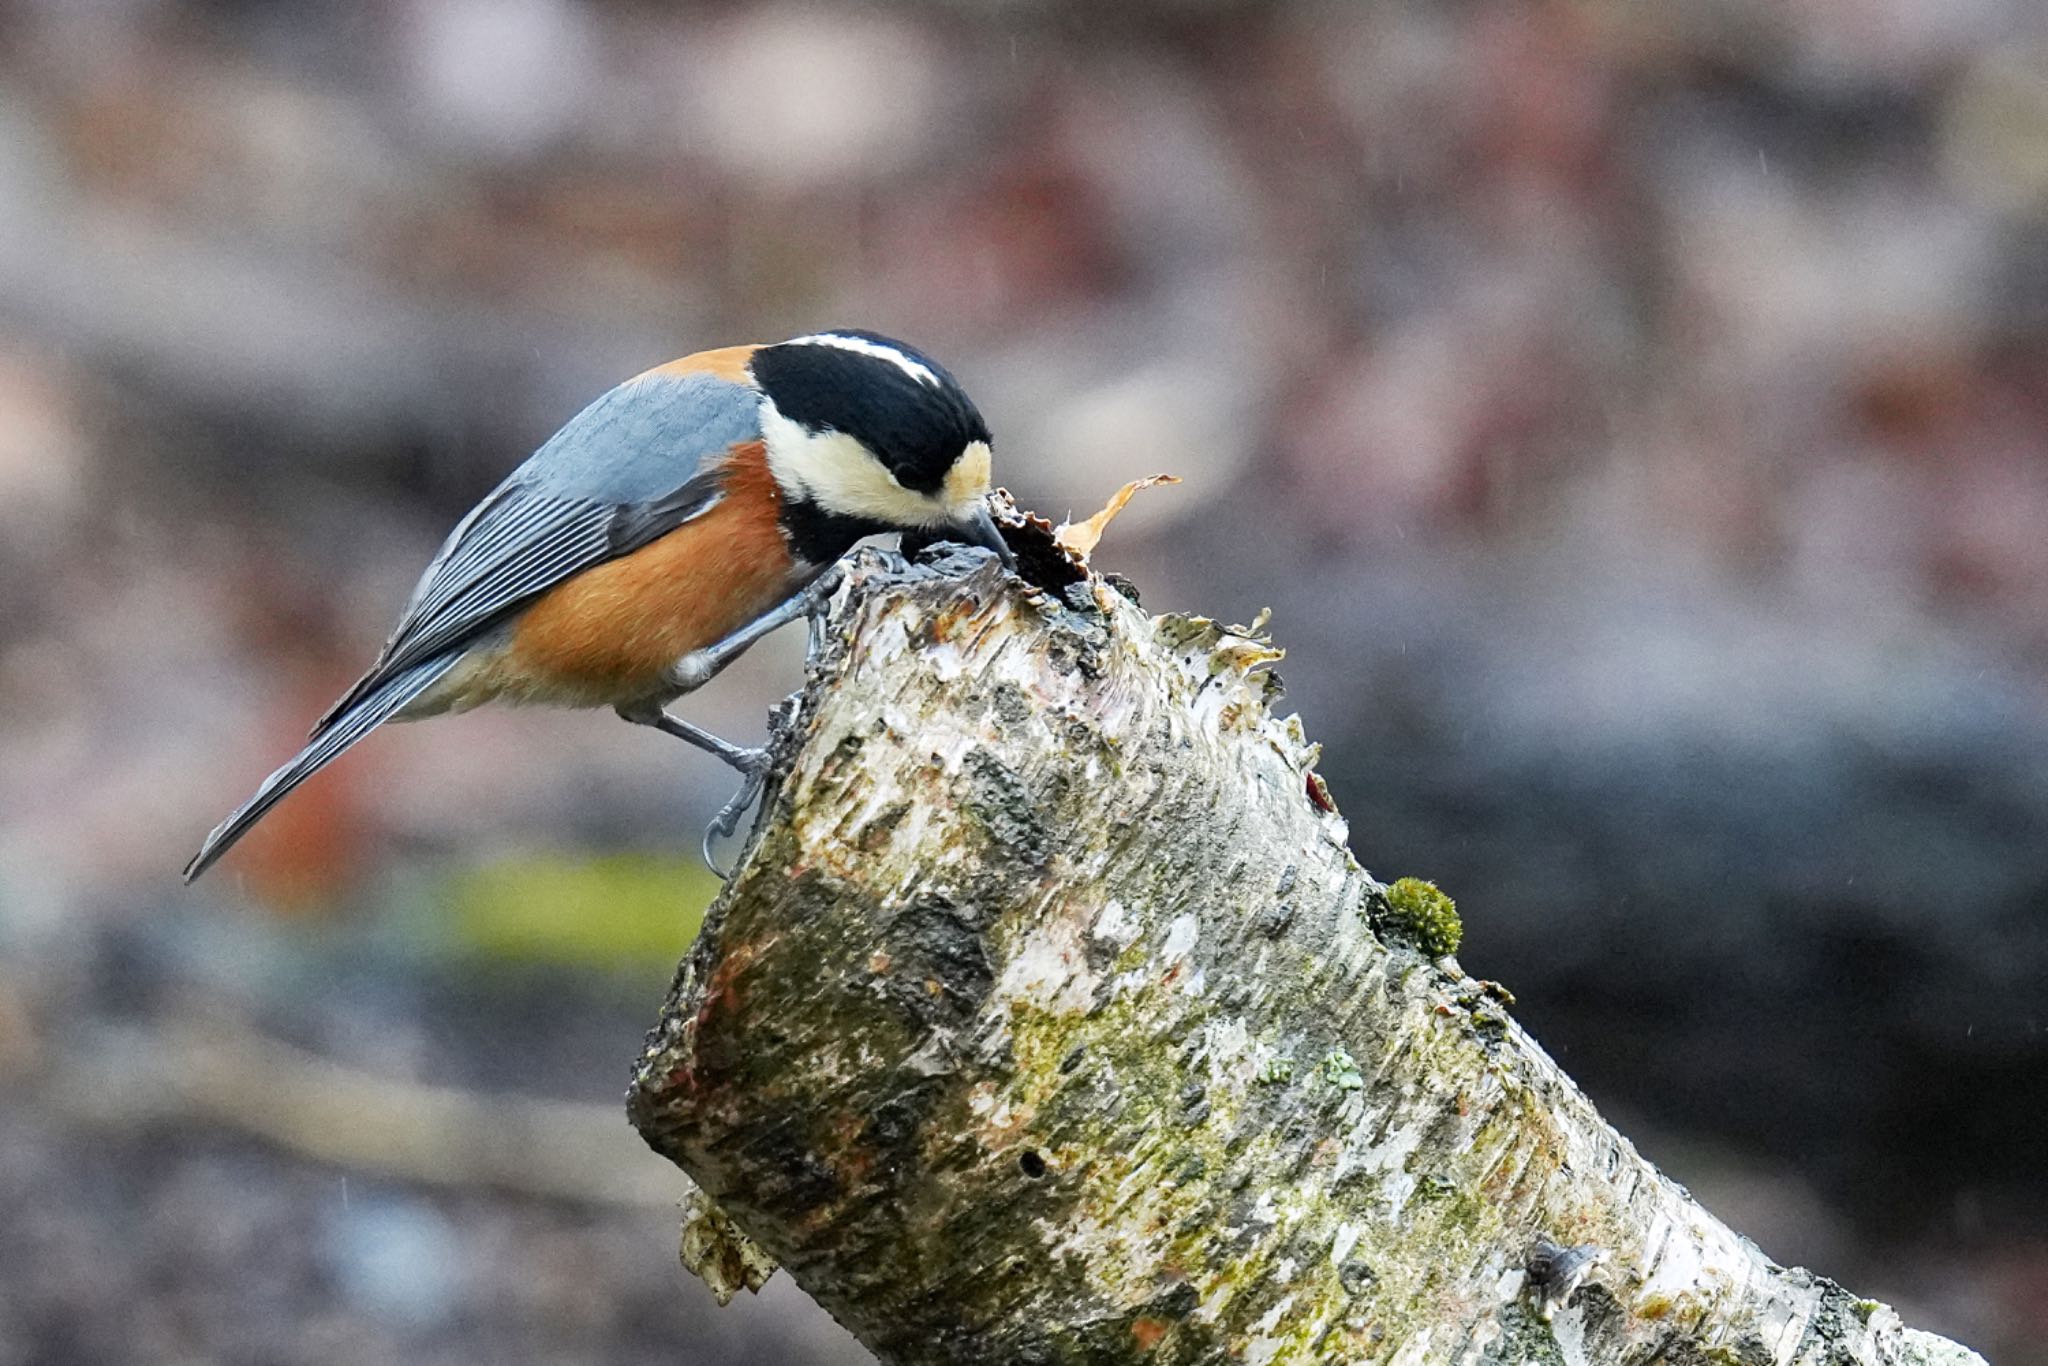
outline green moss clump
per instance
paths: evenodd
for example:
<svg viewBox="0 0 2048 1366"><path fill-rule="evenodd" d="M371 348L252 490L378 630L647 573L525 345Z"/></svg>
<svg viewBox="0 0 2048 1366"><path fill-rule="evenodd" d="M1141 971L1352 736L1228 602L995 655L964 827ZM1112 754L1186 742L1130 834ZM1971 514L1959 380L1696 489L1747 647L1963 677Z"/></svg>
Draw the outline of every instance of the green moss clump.
<svg viewBox="0 0 2048 1366"><path fill-rule="evenodd" d="M1490 1362L1513 1362L1525 1366L1563 1366L1566 1360L1549 1323L1539 1314L1521 1304L1510 1304L1504 1308L1498 1320L1504 1335L1484 1359Z"/></svg>
<svg viewBox="0 0 2048 1366"><path fill-rule="evenodd" d="M1333 1088L1340 1091L1353 1091L1363 1089L1366 1083L1364 1078L1352 1056L1344 1049L1340 1047L1329 1052L1322 1061L1321 1068L1323 1079Z"/></svg>
<svg viewBox="0 0 2048 1366"><path fill-rule="evenodd" d="M1405 876L1386 888L1372 917L1373 929L1384 938L1402 941L1433 959L1455 954L1462 940L1462 926L1453 899L1429 881Z"/></svg>
<svg viewBox="0 0 2048 1366"><path fill-rule="evenodd" d="M1437 1200L1445 1199L1457 1193L1457 1183L1449 1177L1439 1174L1429 1174L1422 1177L1417 1184L1417 1192L1426 1199Z"/></svg>

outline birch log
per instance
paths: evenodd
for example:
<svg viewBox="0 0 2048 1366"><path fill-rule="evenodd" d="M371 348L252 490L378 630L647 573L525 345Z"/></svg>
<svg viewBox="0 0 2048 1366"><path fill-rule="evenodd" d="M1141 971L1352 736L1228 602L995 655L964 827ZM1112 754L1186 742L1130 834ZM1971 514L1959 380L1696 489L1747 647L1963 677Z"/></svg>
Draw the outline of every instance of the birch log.
<svg viewBox="0 0 2048 1366"><path fill-rule="evenodd" d="M1971 1363L1981 1359L1806 1271L1777 1266L1645 1162L1506 1012L1503 993L1384 934L1384 889L1354 858L1297 719L1273 716L1275 650L1257 631L1147 612L1017 533L1035 589L969 553L926 567L863 551L828 608L809 684L779 715L779 772L750 848L683 965L636 1073L629 1110L642 1135L716 1202L695 1227L698 1263L781 1267L891 1366L1147 1363Z"/></svg>

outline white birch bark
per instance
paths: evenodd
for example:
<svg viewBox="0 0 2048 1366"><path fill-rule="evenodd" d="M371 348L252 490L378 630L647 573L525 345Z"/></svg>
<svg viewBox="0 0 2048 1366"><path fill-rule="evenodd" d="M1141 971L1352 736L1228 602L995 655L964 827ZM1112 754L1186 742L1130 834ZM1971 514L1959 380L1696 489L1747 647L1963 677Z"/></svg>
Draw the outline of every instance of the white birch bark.
<svg viewBox="0 0 2048 1366"><path fill-rule="evenodd" d="M1979 1362L1814 1274L1775 1265L1642 1159L1507 1013L1503 995L1385 934L1383 888L1351 854L1345 820L1319 799L1315 751L1296 720L1271 714L1273 648L1254 633L1143 611L1096 578L1039 592L968 556L932 571L864 552L830 608L827 651L781 723L784 766L754 843L682 969L635 1078L630 1112L648 1142L686 1170L743 1230L887 1363L1669 1363L1673 1366ZM1025 558L1056 580L1048 546Z"/></svg>

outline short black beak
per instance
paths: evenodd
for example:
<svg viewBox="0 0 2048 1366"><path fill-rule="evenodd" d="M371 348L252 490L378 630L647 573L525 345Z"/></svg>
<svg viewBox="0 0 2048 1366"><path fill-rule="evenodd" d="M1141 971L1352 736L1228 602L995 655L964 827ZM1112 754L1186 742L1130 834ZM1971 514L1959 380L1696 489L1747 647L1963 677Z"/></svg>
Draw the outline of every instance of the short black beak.
<svg viewBox="0 0 2048 1366"><path fill-rule="evenodd" d="M954 528L964 543L992 550L1007 568L1013 571L1017 570L1017 559L995 522L987 502L977 504L976 510L968 520Z"/></svg>

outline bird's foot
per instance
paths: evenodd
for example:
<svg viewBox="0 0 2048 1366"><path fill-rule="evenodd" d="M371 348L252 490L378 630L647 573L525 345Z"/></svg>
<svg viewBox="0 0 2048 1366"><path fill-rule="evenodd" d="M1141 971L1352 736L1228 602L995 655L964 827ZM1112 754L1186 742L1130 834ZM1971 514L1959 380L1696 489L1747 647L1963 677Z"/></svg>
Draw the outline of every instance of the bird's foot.
<svg viewBox="0 0 2048 1366"><path fill-rule="evenodd" d="M771 758L769 749L764 748L738 749L733 756L723 756L744 776L740 788L715 816L707 827L703 839L702 852L705 863L723 880L729 880L733 870L720 867L713 853L715 842L731 837L738 829L740 819L762 794Z"/></svg>
<svg viewBox="0 0 2048 1366"><path fill-rule="evenodd" d="M807 640L805 660L807 669L818 661L824 648L825 603L844 581L845 573L843 561L835 561L819 574L803 591L802 598L805 603Z"/></svg>

